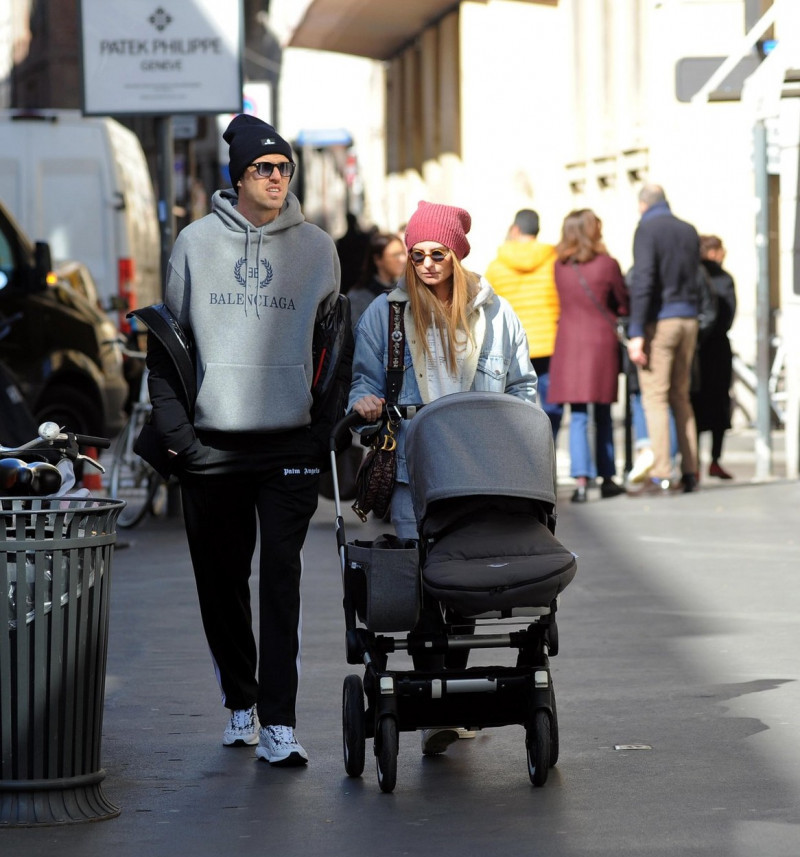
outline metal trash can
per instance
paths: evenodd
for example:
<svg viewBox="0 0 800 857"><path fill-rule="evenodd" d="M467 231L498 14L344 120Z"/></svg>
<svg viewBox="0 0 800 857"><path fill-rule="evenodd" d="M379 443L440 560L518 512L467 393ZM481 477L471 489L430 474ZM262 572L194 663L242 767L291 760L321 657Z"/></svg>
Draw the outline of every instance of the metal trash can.
<svg viewBox="0 0 800 857"><path fill-rule="evenodd" d="M58 825L117 817L120 809L106 799L100 787L105 774L100 765L108 632L110 577L116 519L125 502L89 497L82 499L56 498L0 498L0 783L0 826Z"/></svg>

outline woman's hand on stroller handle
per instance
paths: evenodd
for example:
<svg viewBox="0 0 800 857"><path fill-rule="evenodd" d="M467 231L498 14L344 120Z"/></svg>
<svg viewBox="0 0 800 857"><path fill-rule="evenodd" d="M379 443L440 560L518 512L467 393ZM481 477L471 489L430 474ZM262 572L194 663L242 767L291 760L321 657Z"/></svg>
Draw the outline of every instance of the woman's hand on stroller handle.
<svg viewBox="0 0 800 857"><path fill-rule="evenodd" d="M333 427L330 438L330 448L334 453L341 447L343 439L346 433L353 429L365 428L362 437L362 446L366 438L377 432L383 422L388 421L395 423L402 419L411 419L422 406L422 404L408 405L395 405L387 406L384 400L373 396L369 396L356 402L353 410L348 413ZM381 403L375 416L370 408L367 412L369 417L355 409L366 398L372 398Z"/></svg>
<svg viewBox="0 0 800 857"><path fill-rule="evenodd" d="M384 414L385 398L371 394L367 394L355 402L353 406L353 410L363 417L365 424L379 421Z"/></svg>

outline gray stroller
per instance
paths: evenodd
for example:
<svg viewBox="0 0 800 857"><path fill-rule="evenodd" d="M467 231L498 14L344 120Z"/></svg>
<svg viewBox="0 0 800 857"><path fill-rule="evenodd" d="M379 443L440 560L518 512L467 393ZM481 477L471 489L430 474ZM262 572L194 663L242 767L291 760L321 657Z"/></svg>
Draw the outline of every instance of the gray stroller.
<svg viewBox="0 0 800 857"><path fill-rule="evenodd" d="M331 439L338 540L343 578L347 662L365 666L364 678L352 673L344 680L342 717L345 771L351 776L360 776L365 765L365 739L373 738L380 789L389 793L396 785L399 732L438 727L479 728L519 724L525 727L528 774L534 786L543 786L559 752L558 720L548 658L558 652L556 613L559 595L576 574L576 557L555 538L555 460L549 419L540 408L505 394L468 392L449 395L419 409L409 407L406 457L420 541L386 535L369 542L346 542L335 476L336 436L359 422L351 414L337 426ZM476 649L516 649L514 666L467 666L469 651ZM388 655L404 651L414 659L414 669L389 669Z"/></svg>

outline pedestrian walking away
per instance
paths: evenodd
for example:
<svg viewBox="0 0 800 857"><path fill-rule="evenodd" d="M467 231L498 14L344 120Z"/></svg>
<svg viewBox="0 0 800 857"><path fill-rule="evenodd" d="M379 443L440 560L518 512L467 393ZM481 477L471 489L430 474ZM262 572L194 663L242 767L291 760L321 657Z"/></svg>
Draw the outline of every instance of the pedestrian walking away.
<svg viewBox="0 0 800 857"><path fill-rule="evenodd" d="M698 436L705 431L711 432L711 460L707 475L725 480L732 479L732 474L723 468L720 462L722 455L725 432L731 427L731 400L730 391L733 373L733 356L728 334L733 322L736 310L736 297L734 281L731 275L722 267L726 253L722 240L717 235L701 235L700 240L701 262L709 276L711 286L716 297L716 312L712 326L700 334L697 350L697 389L692 390L692 404L695 414Z"/></svg>
<svg viewBox="0 0 800 857"><path fill-rule="evenodd" d="M517 211L504 243L499 247L496 258L489 264L485 276L497 294L507 299L522 322L527 336L532 364L537 375L539 400L550 420L555 442L563 415L563 405L548 396L550 363L554 348L560 311L559 299L554 277L555 249L552 245L539 241L540 221L538 213L530 208Z"/></svg>
<svg viewBox="0 0 800 857"><path fill-rule="evenodd" d="M690 400L691 369L698 335L699 271L700 264L699 237L694 227L673 215L662 186L646 184L639 193L640 222L634 234L628 353L631 360L637 367L644 408L654 459L649 478L631 496L663 495L672 488L688 492L696 490L698 482L696 424ZM678 484L671 484L670 443L670 408L673 412L681 460L681 478Z"/></svg>
<svg viewBox="0 0 800 857"><path fill-rule="evenodd" d="M551 359L549 399L570 405L569 441L570 457L570 475L577 481L571 502L583 503L588 500L588 487L597 477L601 477L600 497L610 498L626 492L615 480L616 472L611 404L617 401L620 369L620 348L616 330L617 318L628 314L628 293L618 262L609 255L603 242L601 221L590 208L571 211L563 221L561 239L556 248L558 260L555 266L555 277L561 309L554 351ZM589 409L593 412L596 429L594 454L591 447L589 432Z"/></svg>
<svg viewBox="0 0 800 857"><path fill-rule="evenodd" d="M377 297L366 309L357 328L350 403L352 409L371 422L379 419L387 396L386 368L389 363L389 328L390 302L401 305L405 334L404 373L397 404L426 404L450 393L470 391L506 392L530 402L536 402L536 376L529 358L528 346L522 324L506 300L496 295L486 279L465 269L461 262L471 249L467 237L471 224L471 214L461 208L422 201L409 221L404 235L409 254L404 278L390 294ZM396 480L391 502L391 519L399 538L418 538L405 455L406 426L402 420L397 431ZM448 728L427 730L423 734L423 753L436 755L464 733ZM468 649L447 656L445 667L465 668ZM433 655L414 658L416 669L434 669ZM441 623L443 617L423 612L422 623ZM498 426L498 439L486 438L486 443L502 443L502 426Z"/></svg>
<svg viewBox="0 0 800 857"><path fill-rule="evenodd" d="M312 420L313 342L315 323L337 304L340 266L333 240L304 219L298 199L288 190L295 167L292 149L272 126L248 114L233 118L222 137L228 143L232 188L214 193L211 213L186 227L177 237L166 274L165 305L193 348L196 365L196 398L186 396L169 351L151 336L148 342L148 364L153 426L180 480L185 526L195 576L202 621L229 721L222 738L226 746L256 746L256 756L275 765L303 765L309 757L295 735L300 656L302 546L317 503L320 468L327 458L328 424ZM258 645L253 632L249 582L252 558L259 538Z"/></svg>
<svg viewBox="0 0 800 857"><path fill-rule="evenodd" d="M346 232L336 240L335 245L340 262L341 276L341 291L346 294L357 282L361 272L364 258L369 244L370 233L361 229L357 216L349 210L346 215Z"/></svg>

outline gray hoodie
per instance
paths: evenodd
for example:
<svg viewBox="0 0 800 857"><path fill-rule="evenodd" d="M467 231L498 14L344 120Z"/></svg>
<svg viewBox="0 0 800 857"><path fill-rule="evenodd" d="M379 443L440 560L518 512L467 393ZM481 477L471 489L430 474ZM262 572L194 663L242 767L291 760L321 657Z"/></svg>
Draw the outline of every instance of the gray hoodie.
<svg viewBox="0 0 800 857"><path fill-rule="evenodd" d="M194 424L199 429L233 432L268 432L296 428L310 424L313 325L316 318L328 310L339 291L339 264L334 242L323 230L305 221L297 198L290 192L278 218L262 227L255 227L234 208L237 197L232 188L214 193L211 213L180 231L170 257L164 301L183 326L192 331L196 343L198 391Z"/></svg>

